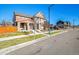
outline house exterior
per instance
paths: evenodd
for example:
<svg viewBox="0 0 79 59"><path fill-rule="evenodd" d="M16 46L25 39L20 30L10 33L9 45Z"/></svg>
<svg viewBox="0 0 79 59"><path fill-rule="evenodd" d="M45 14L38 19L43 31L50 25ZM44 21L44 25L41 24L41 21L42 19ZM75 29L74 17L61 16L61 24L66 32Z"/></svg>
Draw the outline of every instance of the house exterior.
<svg viewBox="0 0 79 59"><path fill-rule="evenodd" d="M21 14L18 14L14 12L13 23L14 21L14 26L16 26L19 32L20 31L30 31L34 30L39 31L43 31L47 28L46 27L45 25L44 27L46 20L44 16L41 12L36 13L34 16L30 16Z"/></svg>

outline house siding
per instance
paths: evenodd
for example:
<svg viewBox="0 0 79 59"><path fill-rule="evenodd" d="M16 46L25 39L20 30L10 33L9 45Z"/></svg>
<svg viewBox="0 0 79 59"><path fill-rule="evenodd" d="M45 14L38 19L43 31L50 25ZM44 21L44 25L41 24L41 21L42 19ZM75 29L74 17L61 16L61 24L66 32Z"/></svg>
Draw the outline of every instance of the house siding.
<svg viewBox="0 0 79 59"><path fill-rule="evenodd" d="M23 30L21 29L29 31L31 30L35 30L33 29L38 30L44 30L44 25L45 21L44 16L40 13L38 13L34 16L36 17L27 17L20 15L15 14L14 17L16 18L13 18L14 20L15 27L16 25L18 30L19 31ZM17 26L16 24L17 22ZM23 24L24 24L24 25L23 26Z"/></svg>

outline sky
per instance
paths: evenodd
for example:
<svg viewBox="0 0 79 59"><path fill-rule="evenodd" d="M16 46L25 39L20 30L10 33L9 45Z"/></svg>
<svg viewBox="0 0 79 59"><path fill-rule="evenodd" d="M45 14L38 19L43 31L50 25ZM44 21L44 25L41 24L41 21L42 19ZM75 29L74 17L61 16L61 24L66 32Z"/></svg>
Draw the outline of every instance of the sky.
<svg viewBox="0 0 79 59"><path fill-rule="evenodd" d="M51 5L49 4L0 4L0 22L3 20L12 22L13 16L13 12L16 11L14 12L28 15L32 15L32 16L36 14L37 12L41 11L43 13L47 20L49 20L48 15L49 14L48 7ZM56 4L52 5L52 7L50 9L50 23L53 24L57 24L55 23L59 20L67 21L71 22L72 25L73 23L73 19L75 24L75 25L79 25L79 5L77 4Z"/></svg>

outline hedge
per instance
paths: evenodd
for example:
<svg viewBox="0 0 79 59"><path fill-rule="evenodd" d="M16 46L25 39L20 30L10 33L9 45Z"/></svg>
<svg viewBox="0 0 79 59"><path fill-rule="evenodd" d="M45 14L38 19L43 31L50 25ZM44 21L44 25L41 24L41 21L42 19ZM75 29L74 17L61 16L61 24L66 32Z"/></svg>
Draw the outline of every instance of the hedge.
<svg viewBox="0 0 79 59"><path fill-rule="evenodd" d="M17 30L17 28L13 26L0 26L0 34L5 33L16 32Z"/></svg>

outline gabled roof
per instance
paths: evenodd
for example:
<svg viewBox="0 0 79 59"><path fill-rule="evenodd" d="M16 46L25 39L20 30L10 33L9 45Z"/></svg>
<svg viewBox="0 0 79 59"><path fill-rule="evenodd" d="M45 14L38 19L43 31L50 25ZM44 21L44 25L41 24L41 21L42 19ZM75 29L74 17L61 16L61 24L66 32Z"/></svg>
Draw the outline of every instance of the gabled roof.
<svg viewBox="0 0 79 59"><path fill-rule="evenodd" d="M28 15L27 15L19 13L14 12L15 17L16 16L26 17L29 18L27 17L31 18L34 16Z"/></svg>
<svg viewBox="0 0 79 59"><path fill-rule="evenodd" d="M37 13L33 16L41 18L45 18L42 12L39 12Z"/></svg>
<svg viewBox="0 0 79 59"><path fill-rule="evenodd" d="M14 12L14 13L15 16L19 16L29 18L40 18L46 20L42 12L39 12L34 15L34 16L22 14L20 13Z"/></svg>

